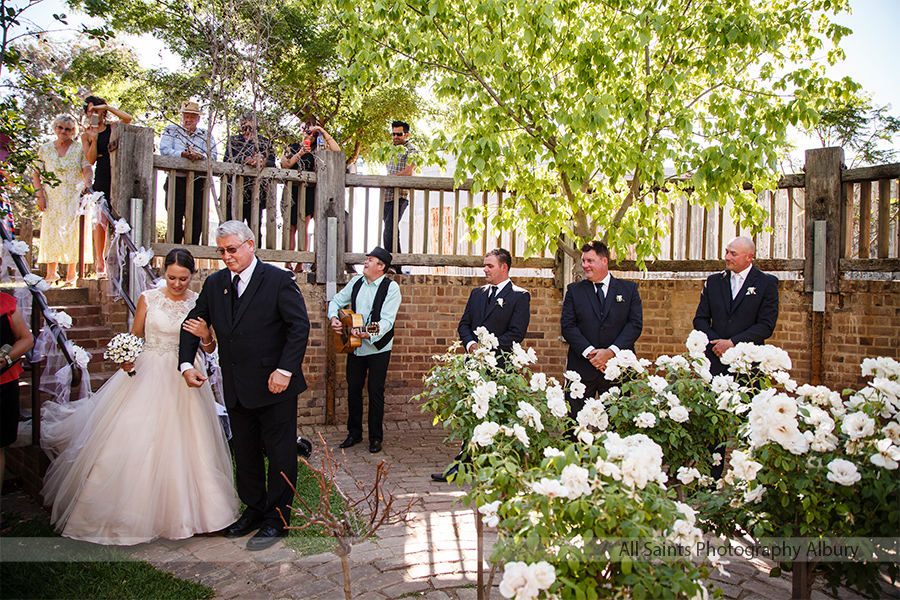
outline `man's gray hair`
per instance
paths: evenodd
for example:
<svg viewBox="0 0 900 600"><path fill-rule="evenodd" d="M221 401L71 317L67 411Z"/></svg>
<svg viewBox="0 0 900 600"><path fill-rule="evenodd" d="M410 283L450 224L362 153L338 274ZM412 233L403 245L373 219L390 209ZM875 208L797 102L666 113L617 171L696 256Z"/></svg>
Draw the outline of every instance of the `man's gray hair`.
<svg viewBox="0 0 900 600"><path fill-rule="evenodd" d="M215 231L215 235L216 239L227 237L233 235L237 235L242 243L253 238L253 234L251 230L244 221L230 220L220 224Z"/></svg>

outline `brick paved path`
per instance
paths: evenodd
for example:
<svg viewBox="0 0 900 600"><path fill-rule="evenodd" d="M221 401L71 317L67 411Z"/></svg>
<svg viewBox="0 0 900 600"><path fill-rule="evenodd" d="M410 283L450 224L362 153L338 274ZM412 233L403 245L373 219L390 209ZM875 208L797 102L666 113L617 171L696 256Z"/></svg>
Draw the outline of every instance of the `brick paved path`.
<svg viewBox="0 0 900 600"><path fill-rule="evenodd" d="M375 600L413 597L431 600L472 600L476 598L476 539L473 511L453 502L462 495L455 485L430 482L429 474L445 467L459 447L442 443L443 431L431 429L399 429L400 424L386 423L384 453L370 456L365 442L343 452L344 469L338 481L344 491L356 490L350 472L361 481L369 483L381 458L391 463L387 486L394 489L397 504L405 504L414 496L419 498L408 523L380 528L377 539L354 547L351 556L353 597L359 600ZM245 551L246 538L231 540L222 537L200 536L184 541L163 540L134 547L132 554L182 578L201 582L214 588L218 600L310 599L344 600L340 560L330 552L304 558L280 543L263 552ZM767 576L774 563L761 559L749 561L733 561L728 567L730 578L715 574L709 588L720 587L727 599L745 600L790 598L791 583L788 573L777 579ZM29 507L21 494L4 497L3 510L35 514L35 505ZM345 435L342 427L327 427L321 431L327 443L334 449ZM818 582L811 598L824 600L830 598ZM861 597L844 588L836 598L849 599ZM898 589L885 587L884 595L900 599ZM485 556L489 556L492 536L487 533ZM501 598L495 586L492 599Z"/></svg>

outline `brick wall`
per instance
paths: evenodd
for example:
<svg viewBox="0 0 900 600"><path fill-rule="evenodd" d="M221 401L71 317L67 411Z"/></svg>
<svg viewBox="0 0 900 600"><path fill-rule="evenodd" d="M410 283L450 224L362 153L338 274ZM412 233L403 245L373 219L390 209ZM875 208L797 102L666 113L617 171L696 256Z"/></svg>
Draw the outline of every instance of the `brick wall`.
<svg viewBox="0 0 900 600"><path fill-rule="evenodd" d="M409 400L422 390L422 379L433 363L431 356L441 353L457 339L456 328L471 289L484 283L481 277L404 275L396 276L404 298L398 316L393 353L387 379L385 420L408 422L415 427L428 426L431 415L423 415L418 404ZM887 356L900 359L900 282L864 281L842 281L841 293L827 296L825 348L825 384L837 389L860 385L859 364L864 357ZM662 354L682 354L703 284L703 280L645 280L638 282L644 311L644 330L635 347L638 355L652 360ZM312 326L310 341L303 368L310 389L299 398L299 418L302 432L312 433L317 425L325 424L325 378L326 356L325 335L330 333L326 320L325 287L302 281L299 286L305 298ZM566 345L559 340L559 317L563 292L553 287L552 280L517 278L514 283L531 291L532 314L526 345L535 347L540 359L536 369L561 378L564 369ZM810 380L811 340L811 294L803 293L803 281L780 282L780 315L775 332L769 342L787 350L793 359L793 375L801 384ZM342 424L346 419L345 356L337 356L336 420ZM201 277L192 285L198 290Z"/></svg>

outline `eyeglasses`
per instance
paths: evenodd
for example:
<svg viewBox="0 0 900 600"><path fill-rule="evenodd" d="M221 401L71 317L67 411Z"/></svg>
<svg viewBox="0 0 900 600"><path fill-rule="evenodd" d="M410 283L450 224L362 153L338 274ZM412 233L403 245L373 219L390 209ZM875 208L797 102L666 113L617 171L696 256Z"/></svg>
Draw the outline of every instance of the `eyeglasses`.
<svg viewBox="0 0 900 600"><path fill-rule="evenodd" d="M75 127L64 127L60 125L57 125L56 128L57 131L63 131L70 132L75 131Z"/></svg>
<svg viewBox="0 0 900 600"><path fill-rule="evenodd" d="M215 249L220 258L226 254L232 255L236 253L240 247L250 241L249 239L243 242L235 247L229 247L223 248L219 247Z"/></svg>
<svg viewBox="0 0 900 600"><path fill-rule="evenodd" d="M400 133L396 132L392 132L391 135L394 136L402 136L406 134L401 132Z"/></svg>

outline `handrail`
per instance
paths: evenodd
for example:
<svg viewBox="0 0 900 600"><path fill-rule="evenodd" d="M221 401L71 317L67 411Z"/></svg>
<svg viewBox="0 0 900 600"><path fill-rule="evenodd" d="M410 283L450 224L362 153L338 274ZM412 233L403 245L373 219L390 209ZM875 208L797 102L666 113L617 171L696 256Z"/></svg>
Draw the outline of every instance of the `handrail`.
<svg viewBox="0 0 900 600"><path fill-rule="evenodd" d="M67 339L64 331L59 325L55 318L49 314L49 306L44 295L33 288L29 288L32 295L32 313L36 303L43 317L50 325L50 329L55 341L67 362L70 366L76 364L66 345ZM23 277L31 273L22 256L10 254L20 273ZM11 242L15 241L15 237L9 227L5 225L0 228L0 234L3 240ZM81 381L81 370L72 368L72 387L79 385ZM40 333L33 328L32 333L36 337ZM27 359L29 363L39 362L33 360L33 356ZM29 351L26 356L31 355L33 351Z"/></svg>
<svg viewBox="0 0 900 600"><path fill-rule="evenodd" d="M123 299L131 314L134 315L136 311L136 306L133 300L127 292L123 288L119 281L114 278L109 278L109 280L116 288ZM104 216L108 219L110 223L115 223L117 220L110 211L108 203L105 198L101 198L98 202L99 208ZM121 234L120 236L126 245L129 251L133 253L139 251L131 237L130 233ZM150 269L149 265L144 265L143 268L152 281L157 278L156 274Z"/></svg>

